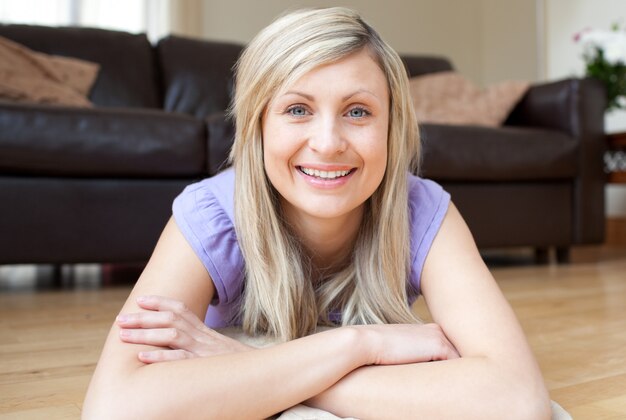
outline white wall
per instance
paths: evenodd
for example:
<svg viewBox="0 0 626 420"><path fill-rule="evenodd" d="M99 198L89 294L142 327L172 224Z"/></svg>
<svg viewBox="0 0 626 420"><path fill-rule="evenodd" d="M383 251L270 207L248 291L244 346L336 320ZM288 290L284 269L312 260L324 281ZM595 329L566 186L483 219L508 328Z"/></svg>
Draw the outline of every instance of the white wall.
<svg viewBox="0 0 626 420"><path fill-rule="evenodd" d="M485 85L504 80L522 80L535 81L540 79L539 68L537 63L538 57L537 26L536 18L537 12L537 2L532 0L482 0L481 44L482 48L482 79Z"/></svg>
<svg viewBox="0 0 626 420"><path fill-rule="evenodd" d="M626 1L622 0L545 0L546 33L545 68L546 75L550 79L575 76L580 76L584 74L584 64L581 56L583 48L572 39L576 33L586 28L609 29L613 23L618 22L626 26ZM626 131L626 112L617 112L607 116L606 123L607 132Z"/></svg>
<svg viewBox="0 0 626 420"><path fill-rule="evenodd" d="M536 80L535 2L527 0L344 0L341 5L358 10L392 47L401 53L430 54L443 55L451 59L457 70L478 84L487 84L506 79ZM325 0L300 0L296 2L285 0L252 1L248 0L207 0L204 4L203 38L208 38L246 43L261 29L286 10L302 7L324 7L336 5L337 2Z"/></svg>
<svg viewBox="0 0 626 420"><path fill-rule="evenodd" d="M546 74L549 79L573 76L581 76L584 72L584 64L581 57L582 49L573 40L573 34L587 27L607 29L615 22L626 25L626 1L622 0L545 0L545 17L546 29L545 52ZM612 217L626 217L626 185L608 185L606 191L607 216ZM618 111L606 116L605 123L607 132L626 131L626 111Z"/></svg>

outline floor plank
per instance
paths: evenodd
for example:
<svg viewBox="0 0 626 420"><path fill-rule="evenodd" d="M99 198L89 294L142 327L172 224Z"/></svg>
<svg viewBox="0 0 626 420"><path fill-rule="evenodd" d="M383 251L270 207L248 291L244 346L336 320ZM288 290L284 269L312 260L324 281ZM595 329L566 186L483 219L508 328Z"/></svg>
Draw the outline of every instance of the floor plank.
<svg viewBox="0 0 626 420"><path fill-rule="evenodd" d="M494 267L492 272L517 314L539 362L552 397L577 419L613 419L626 418L626 248L610 249L593 248L572 253L572 264L539 266L529 265ZM0 292L0 419L66 419L79 418L85 391L110 325L130 290L130 285L89 290L70 289L28 292ZM416 307L418 313L427 318L427 313L421 300Z"/></svg>

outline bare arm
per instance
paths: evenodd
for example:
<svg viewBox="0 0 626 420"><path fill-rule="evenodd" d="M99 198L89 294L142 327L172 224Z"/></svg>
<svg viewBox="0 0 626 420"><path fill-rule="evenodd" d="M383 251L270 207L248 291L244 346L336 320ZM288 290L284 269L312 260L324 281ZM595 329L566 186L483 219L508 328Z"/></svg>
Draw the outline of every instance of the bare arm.
<svg viewBox="0 0 626 420"><path fill-rule="evenodd" d="M157 346L124 343L119 337L120 329L116 323L111 329L86 397L83 414L84 418L257 418L270 416L324 391L355 369L371 363L404 363L435 359L440 349L427 348L428 339L416 340L414 330L419 326L393 328L392 334L381 334L378 327L368 328L340 328L265 349L226 353L214 356L172 361L164 363L144 364L138 358L138 352L159 350ZM136 303L136 297L144 295L159 295L180 301L197 317L202 318L215 290L209 275L180 232L174 221L170 220L162 235L151 259L125 304L121 313L145 313ZM379 343L378 347L368 345L372 341ZM405 343L401 345L386 345L391 342ZM379 352L375 349L392 349Z"/></svg>
<svg viewBox="0 0 626 420"><path fill-rule="evenodd" d="M147 365L139 361L137 355L140 350L153 350L158 347L123 343L118 336L120 329L114 324L108 337L85 401L83 414L85 418L257 418L271 415L327 388L347 373L362 364L348 348L357 346L349 331L331 331L332 337L319 336L290 343L269 349ZM212 281L173 221L169 221L151 259L125 304L121 313L142 312L135 302L140 295L163 295L182 301L197 317L202 317L215 292ZM328 362L322 366L315 366L321 356Z"/></svg>
<svg viewBox="0 0 626 420"><path fill-rule="evenodd" d="M462 418L466 419L513 418L536 419L549 418L549 400L539 369L514 314L479 255L471 235L456 208L452 204L431 249L422 274L422 292L434 320L459 352L462 358L437 362L390 366L377 366L361 368L348 375L329 390L308 401L309 405L325 409L341 416L351 416L363 419L406 418Z"/></svg>

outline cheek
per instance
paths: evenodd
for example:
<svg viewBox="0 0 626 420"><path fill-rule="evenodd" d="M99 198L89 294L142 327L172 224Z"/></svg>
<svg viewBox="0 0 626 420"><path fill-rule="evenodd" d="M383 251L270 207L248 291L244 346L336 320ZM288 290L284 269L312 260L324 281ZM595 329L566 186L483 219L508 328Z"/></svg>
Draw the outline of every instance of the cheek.
<svg viewBox="0 0 626 420"><path fill-rule="evenodd" d="M299 151L303 144L303 140L306 136L302 128L296 125L283 124L270 122L263 128L263 137L264 159L265 163L276 161L280 161L280 163L287 164L295 154Z"/></svg>
<svg viewBox="0 0 626 420"><path fill-rule="evenodd" d="M279 154L284 148L279 146L283 143L281 136L281 130L279 130L276 123L270 118L268 118L263 125L262 133L264 157L264 161L266 165L270 162L275 159L277 154Z"/></svg>
<svg viewBox="0 0 626 420"><path fill-rule="evenodd" d="M362 139L367 138L367 141L361 142L361 154L364 160L368 161L370 167L374 167L383 171L386 166L387 160L388 149L387 145L388 141L388 134L386 126L373 126L366 133L362 133Z"/></svg>
<svg viewBox="0 0 626 420"><path fill-rule="evenodd" d="M296 133L291 129L278 121L268 118L264 123L262 128L263 144L263 160L266 173L273 184L280 182L285 179L289 172L292 159L297 150Z"/></svg>
<svg viewBox="0 0 626 420"><path fill-rule="evenodd" d="M375 188L378 188L384 177L387 168L388 146L387 147L388 140L386 127L383 129L377 129L372 135L371 142L368 143L368 147L366 151L364 151L362 157L370 171L372 186L375 184Z"/></svg>

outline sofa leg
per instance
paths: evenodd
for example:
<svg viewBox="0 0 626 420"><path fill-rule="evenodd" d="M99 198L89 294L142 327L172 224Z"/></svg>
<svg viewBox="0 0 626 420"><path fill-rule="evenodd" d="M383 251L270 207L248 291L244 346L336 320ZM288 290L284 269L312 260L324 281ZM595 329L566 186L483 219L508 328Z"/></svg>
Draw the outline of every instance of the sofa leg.
<svg viewBox="0 0 626 420"><path fill-rule="evenodd" d="M50 273L51 284L53 288L58 289L62 288L71 287L74 285L75 278L74 271L74 265L57 264L53 264Z"/></svg>
<svg viewBox="0 0 626 420"><path fill-rule="evenodd" d="M556 250L556 258L558 263L561 264L569 264L570 262L570 248L566 246L567 247L557 247Z"/></svg>
<svg viewBox="0 0 626 420"><path fill-rule="evenodd" d="M540 265L544 265L549 263L549 248L547 247L539 247L535 248L535 263Z"/></svg>
<svg viewBox="0 0 626 420"><path fill-rule="evenodd" d="M52 267L51 276L52 282L52 286L55 288L61 288L63 284L63 268L61 264L54 264Z"/></svg>

